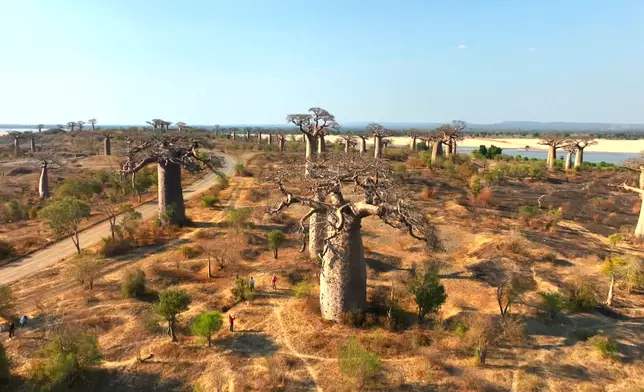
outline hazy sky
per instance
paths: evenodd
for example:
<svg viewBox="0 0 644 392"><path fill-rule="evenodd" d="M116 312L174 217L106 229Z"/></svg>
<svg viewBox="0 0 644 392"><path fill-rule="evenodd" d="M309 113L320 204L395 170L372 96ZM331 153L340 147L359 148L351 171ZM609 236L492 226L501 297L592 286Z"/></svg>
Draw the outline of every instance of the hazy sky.
<svg viewBox="0 0 644 392"><path fill-rule="evenodd" d="M444 121L461 118L470 122L493 122L507 120L629 122L644 123L644 1L566 0L541 1L319 0L223 0L219 1L107 0L0 0L0 123L62 123L94 117L101 123L141 124L152 117L195 124L283 123L286 114L306 111L310 106L321 106L334 113L340 122L367 121L394 122Z"/></svg>

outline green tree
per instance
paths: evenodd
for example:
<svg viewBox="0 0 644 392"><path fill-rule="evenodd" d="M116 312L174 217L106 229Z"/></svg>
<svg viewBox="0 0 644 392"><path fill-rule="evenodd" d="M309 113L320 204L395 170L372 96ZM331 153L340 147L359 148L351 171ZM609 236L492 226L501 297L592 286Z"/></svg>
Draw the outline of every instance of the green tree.
<svg viewBox="0 0 644 392"><path fill-rule="evenodd" d="M47 220L57 238L62 238L70 235L79 255L81 251L79 240L79 227L81 222L90 217L90 207L87 203L69 196L54 201L41 210L39 214L41 218Z"/></svg>
<svg viewBox="0 0 644 392"><path fill-rule="evenodd" d="M67 178L58 188L56 192L56 196L61 198L70 197L89 200L94 194L100 194L103 190L102 184L98 181L89 179L75 178Z"/></svg>
<svg viewBox="0 0 644 392"><path fill-rule="evenodd" d="M206 339L208 347L212 346L211 345L211 336L213 332L219 330L222 325L222 316L220 312L216 311L212 311L208 312L203 312L195 319L191 325L191 330L193 334L201 337Z"/></svg>
<svg viewBox="0 0 644 392"><path fill-rule="evenodd" d="M235 279L235 283L232 289L231 288L231 292L236 301L240 302L250 300L252 299L252 293L250 290L249 282L245 279L237 275Z"/></svg>
<svg viewBox="0 0 644 392"><path fill-rule="evenodd" d="M610 279L608 295L605 304L610 307L612 305L614 294L614 287L616 283L621 284L627 288L629 294L634 288L644 286L644 263L639 259L632 257L608 257L602 266L601 271Z"/></svg>
<svg viewBox="0 0 644 392"><path fill-rule="evenodd" d="M81 286L87 285L90 290L92 290L94 281L100 270L103 267L105 260L101 258L84 255L78 255L73 261L71 267L71 272L76 281L78 281Z"/></svg>
<svg viewBox="0 0 644 392"><path fill-rule="evenodd" d="M133 239L139 225L142 219L142 214L134 209L129 205L125 205L122 210L122 218L120 224L117 228L117 232L121 230L128 234L129 239Z"/></svg>
<svg viewBox="0 0 644 392"><path fill-rule="evenodd" d="M447 297L444 286L440 283L438 269L434 267L430 267L426 272L417 274L412 280L409 287L409 291L414 295L416 303L418 307L418 316L419 320L423 320L424 316L429 313L433 313L437 311L445 301Z"/></svg>
<svg viewBox="0 0 644 392"><path fill-rule="evenodd" d="M154 305L155 311L168 322L168 335L171 337L172 341L177 341L175 331L176 315L186 310L191 302L191 299L185 290L173 289L167 289L159 294L159 302Z"/></svg>
<svg viewBox="0 0 644 392"><path fill-rule="evenodd" d="M135 268L127 271L123 280L121 284L121 293L124 297L129 298L135 298L141 296L145 293L146 289L146 277L144 271L139 268Z"/></svg>
<svg viewBox="0 0 644 392"><path fill-rule="evenodd" d="M285 236L282 231L278 230L272 230L268 235L269 249L273 251L274 258L277 259L278 257L278 251L281 246L285 240Z"/></svg>
<svg viewBox="0 0 644 392"><path fill-rule="evenodd" d="M340 371L346 375L355 378L357 389L362 389L368 379L374 377L380 372L382 365L377 355L367 350L352 336L347 343L341 347L338 360Z"/></svg>

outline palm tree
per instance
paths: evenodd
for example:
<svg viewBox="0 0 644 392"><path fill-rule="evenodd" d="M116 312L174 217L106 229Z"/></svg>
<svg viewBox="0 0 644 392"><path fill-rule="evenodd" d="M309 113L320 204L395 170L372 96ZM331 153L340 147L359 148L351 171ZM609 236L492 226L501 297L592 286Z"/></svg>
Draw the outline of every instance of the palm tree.
<svg viewBox="0 0 644 392"><path fill-rule="evenodd" d="M95 125L97 122L97 120L92 118L93 119L89 119L88 121L91 125L92 129L92 131L95 131Z"/></svg>

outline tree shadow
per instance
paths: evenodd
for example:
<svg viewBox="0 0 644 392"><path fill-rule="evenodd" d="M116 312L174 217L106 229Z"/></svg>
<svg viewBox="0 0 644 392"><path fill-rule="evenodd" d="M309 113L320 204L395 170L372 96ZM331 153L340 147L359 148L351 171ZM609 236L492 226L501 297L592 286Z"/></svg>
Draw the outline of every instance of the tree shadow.
<svg viewBox="0 0 644 392"><path fill-rule="evenodd" d="M228 349L232 351L236 354L245 357L265 357L274 355L279 348L271 338L262 333L238 332L234 332L224 338L215 341L216 345L224 349Z"/></svg>

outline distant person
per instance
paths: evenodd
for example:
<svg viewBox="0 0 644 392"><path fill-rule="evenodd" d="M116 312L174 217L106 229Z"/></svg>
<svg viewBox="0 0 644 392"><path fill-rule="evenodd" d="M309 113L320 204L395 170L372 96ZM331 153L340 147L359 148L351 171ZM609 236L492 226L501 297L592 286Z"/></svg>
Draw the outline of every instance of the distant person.
<svg viewBox="0 0 644 392"><path fill-rule="evenodd" d="M255 285L255 281L253 277L251 276L249 281L250 291L253 292L254 292Z"/></svg>
<svg viewBox="0 0 644 392"><path fill-rule="evenodd" d="M234 323L235 317L231 314L229 314L229 327L231 332L235 331L234 330Z"/></svg>
<svg viewBox="0 0 644 392"><path fill-rule="evenodd" d="M25 327L27 323L28 319L29 318L25 315L23 315L20 319L20 321L19 319L20 325L21 327Z"/></svg>
<svg viewBox="0 0 644 392"><path fill-rule="evenodd" d="M9 325L9 329L8 327L9 333L9 338L12 339L15 337L15 326L13 322L10 322Z"/></svg>
<svg viewBox="0 0 644 392"><path fill-rule="evenodd" d="M275 273L272 275L271 282L273 290L276 290L276 287L277 277Z"/></svg>

